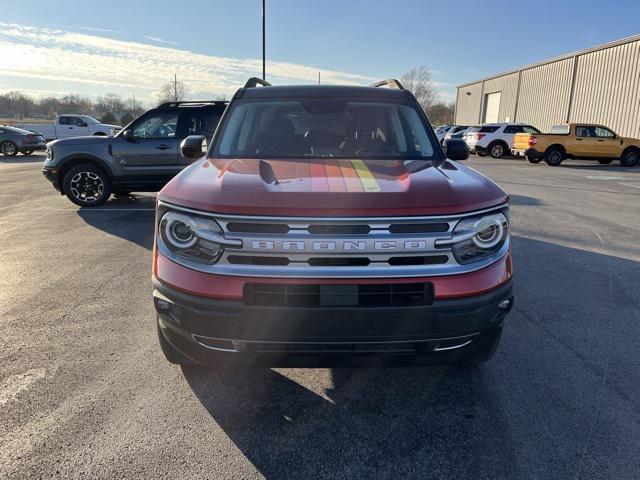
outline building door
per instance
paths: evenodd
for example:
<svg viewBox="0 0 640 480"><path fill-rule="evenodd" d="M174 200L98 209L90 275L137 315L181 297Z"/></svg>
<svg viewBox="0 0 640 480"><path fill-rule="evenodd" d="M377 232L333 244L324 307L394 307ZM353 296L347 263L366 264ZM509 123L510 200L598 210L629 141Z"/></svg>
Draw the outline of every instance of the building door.
<svg viewBox="0 0 640 480"><path fill-rule="evenodd" d="M500 108L501 92L495 92L493 93L485 94L484 105L484 114L483 123L495 123L499 122L499 112Z"/></svg>

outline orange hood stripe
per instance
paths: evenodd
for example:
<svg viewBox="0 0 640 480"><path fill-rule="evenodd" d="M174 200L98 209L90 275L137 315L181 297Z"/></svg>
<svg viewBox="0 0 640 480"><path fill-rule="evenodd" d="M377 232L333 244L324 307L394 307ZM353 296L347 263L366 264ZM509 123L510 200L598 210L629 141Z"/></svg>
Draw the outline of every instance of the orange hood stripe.
<svg viewBox="0 0 640 480"><path fill-rule="evenodd" d="M325 162L325 167L329 185L329 192L346 192L347 190L343 176L340 168L336 160L329 160Z"/></svg>
<svg viewBox="0 0 640 480"><path fill-rule="evenodd" d="M364 188L357 173L355 169L349 160L344 160L342 161L338 161L346 186L348 192L363 192Z"/></svg>

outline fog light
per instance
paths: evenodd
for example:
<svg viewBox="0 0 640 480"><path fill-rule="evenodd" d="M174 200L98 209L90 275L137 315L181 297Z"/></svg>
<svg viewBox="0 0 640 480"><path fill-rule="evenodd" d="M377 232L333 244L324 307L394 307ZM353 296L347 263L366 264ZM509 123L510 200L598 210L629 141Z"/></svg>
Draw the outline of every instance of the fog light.
<svg viewBox="0 0 640 480"><path fill-rule="evenodd" d="M159 311L169 311L171 307L170 303L166 301L161 299L157 299L156 302L156 306Z"/></svg>
<svg viewBox="0 0 640 480"><path fill-rule="evenodd" d="M498 304L498 308L503 310L507 310L510 308L511 304L511 300L509 298L508 300L504 300L502 301Z"/></svg>

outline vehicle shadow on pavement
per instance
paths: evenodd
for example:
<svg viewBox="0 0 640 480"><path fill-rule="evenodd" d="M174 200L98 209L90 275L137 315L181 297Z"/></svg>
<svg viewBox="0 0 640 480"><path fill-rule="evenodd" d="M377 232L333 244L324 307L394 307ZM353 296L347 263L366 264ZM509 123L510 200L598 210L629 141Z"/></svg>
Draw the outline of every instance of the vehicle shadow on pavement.
<svg viewBox="0 0 640 480"><path fill-rule="evenodd" d="M152 251L153 242L155 215L155 197L148 195L140 196L134 194L129 196L113 197L103 206L96 208L78 208L77 213L87 224L104 232L136 244Z"/></svg>
<svg viewBox="0 0 640 480"><path fill-rule="evenodd" d="M482 369L432 367L364 369L330 369L332 388L322 392L314 392L304 386L305 374L319 375L327 370L292 370L246 369L227 375L202 367L182 367L185 377L203 406L254 466L267 478L432 478L475 478L489 466L502 477L515 478L512 448L513 443L496 395L487 388Z"/></svg>
<svg viewBox="0 0 640 480"><path fill-rule="evenodd" d="M28 156L20 155L14 157L10 156L5 156L0 154L0 163L17 164L42 163L45 161L45 156L33 155Z"/></svg>
<svg viewBox="0 0 640 480"><path fill-rule="evenodd" d="M640 394L637 353L639 335L640 301L637 294L640 248L634 247L605 254L514 235L514 255L517 268L514 309L507 319L502 343L494 360L477 368L409 367L370 369L247 369L221 373L219 368L183 367L183 373L196 397L215 422L265 478L637 478L629 461L637 450L637 416ZM603 476L603 461L609 470Z"/></svg>
<svg viewBox="0 0 640 480"><path fill-rule="evenodd" d="M512 194L510 197L510 202L512 205L527 206L538 206L546 204L538 198L522 195L516 195Z"/></svg>
<svg viewBox="0 0 640 480"><path fill-rule="evenodd" d="M581 170L590 170L597 171L604 174L610 172L623 173L634 173L632 172L640 173L640 168L636 167L624 167L618 164L616 159L612 164L606 165L601 165L593 161L586 161L580 164L563 162L560 166L551 168L561 168Z"/></svg>

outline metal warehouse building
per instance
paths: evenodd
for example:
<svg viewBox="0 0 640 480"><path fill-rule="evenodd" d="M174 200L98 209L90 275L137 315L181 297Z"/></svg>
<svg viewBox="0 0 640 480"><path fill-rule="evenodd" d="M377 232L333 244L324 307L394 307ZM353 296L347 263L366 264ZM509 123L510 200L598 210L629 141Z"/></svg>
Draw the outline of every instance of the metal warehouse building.
<svg viewBox="0 0 640 480"><path fill-rule="evenodd" d="M589 49L565 55L473 82L457 86L455 123L462 125L496 122L522 122L530 124L547 133L553 124L569 122L599 123L610 127L620 135L640 138L640 34Z"/></svg>

